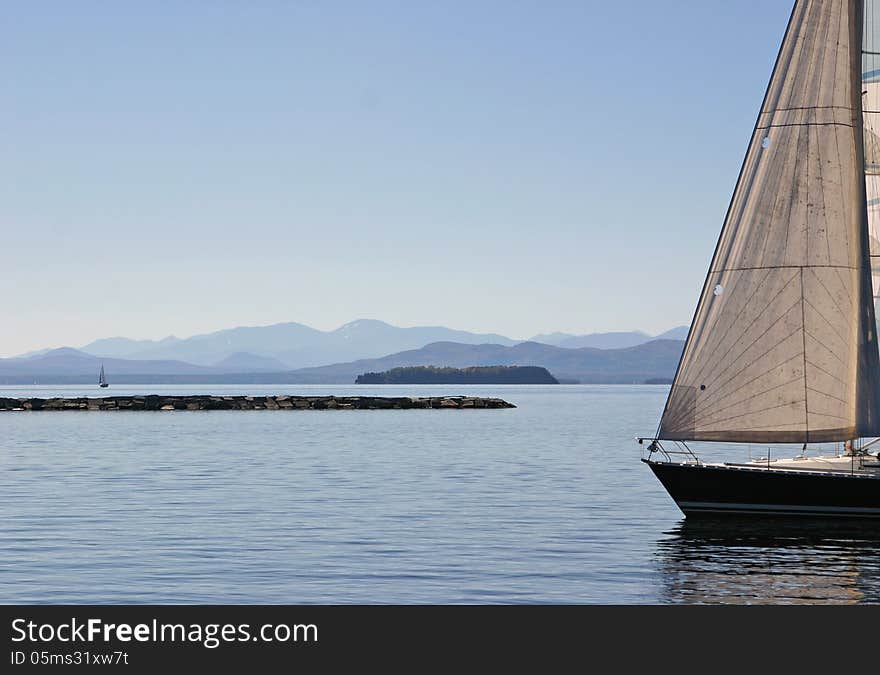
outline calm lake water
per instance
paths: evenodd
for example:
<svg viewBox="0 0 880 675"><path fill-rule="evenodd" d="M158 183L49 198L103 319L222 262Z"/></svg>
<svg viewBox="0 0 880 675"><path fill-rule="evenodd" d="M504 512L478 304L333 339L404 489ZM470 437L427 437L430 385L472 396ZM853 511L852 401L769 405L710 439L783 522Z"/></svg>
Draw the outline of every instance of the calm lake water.
<svg viewBox="0 0 880 675"><path fill-rule="evenodd" d="M668 388L660 386L150 386L114 386L104 394L152 393L345 394L415 395L462 394L500 396L519 406L512 410L95 412L0 412L0 603L644 603L880 602L880 529L871 526L687 523L640 457L634 436L652 434ZM0 396L101 395L95 387L4 387Z"/></svg>

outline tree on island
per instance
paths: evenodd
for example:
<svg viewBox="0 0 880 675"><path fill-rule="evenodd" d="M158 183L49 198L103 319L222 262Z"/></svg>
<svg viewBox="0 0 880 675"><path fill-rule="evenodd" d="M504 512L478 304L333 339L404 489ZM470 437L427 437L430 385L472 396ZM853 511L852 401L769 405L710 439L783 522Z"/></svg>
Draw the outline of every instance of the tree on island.
<svg viewBox="0 0 880 675"><path fill-rule="evenodd" d="M559 384L558 380L545 368L537 366L478 366L462 368L427 366L393 368L383 372L368 372L358 376L355 384Z"/></svg>

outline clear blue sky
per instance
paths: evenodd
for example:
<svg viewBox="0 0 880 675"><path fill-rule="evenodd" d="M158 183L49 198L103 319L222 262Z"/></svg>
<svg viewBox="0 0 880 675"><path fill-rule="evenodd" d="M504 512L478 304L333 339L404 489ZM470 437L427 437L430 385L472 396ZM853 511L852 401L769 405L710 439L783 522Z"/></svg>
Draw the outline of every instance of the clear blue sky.
<svg viewBox="0 0 880 675"><path fill-rule="evenodd" d="M0 4L0 320L0 356L114 335L150 338L293 320L327 330L354 318L378 318L400 325L438 324L521 337L552 330L575 332L639 328L655 332L689 322L792 3L788 0L645 2L515 2L254 1L46 2L34 0Z"/></svg>

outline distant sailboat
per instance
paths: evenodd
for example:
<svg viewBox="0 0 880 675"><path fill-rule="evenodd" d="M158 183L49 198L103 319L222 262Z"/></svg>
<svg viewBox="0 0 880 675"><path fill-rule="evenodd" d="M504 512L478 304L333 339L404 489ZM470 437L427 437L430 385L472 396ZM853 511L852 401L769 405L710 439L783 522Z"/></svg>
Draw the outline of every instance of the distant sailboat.
<svg viewBox="0 0 880 675"><path fill-rule="evenodd" d="M103 363L100 370L99 379L99 387L103 388L107 388L109 385L106 378Z"/></svg>
<svg viewBox="0 0 880 675"><path fill-rule="evenodd" d="M880 438L880 370L875 313L880 274L880 0L796 0L657 432L649 441L647 463L685 515L758 514L880 518L880 456L868 451ZM687 443L699 441L766 444L766 457L744 462L703 462ZM773 444L798 444L799 456L784 460L769 448ZM807 456L808 444L837 443L822 456Z"/></svg>

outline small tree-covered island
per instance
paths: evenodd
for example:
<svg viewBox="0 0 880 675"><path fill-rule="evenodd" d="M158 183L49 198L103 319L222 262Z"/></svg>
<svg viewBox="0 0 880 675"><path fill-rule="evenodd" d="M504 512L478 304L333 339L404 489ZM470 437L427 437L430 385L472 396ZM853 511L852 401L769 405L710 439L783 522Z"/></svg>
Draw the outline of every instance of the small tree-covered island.
<svg viewBox="0 0 880 675"><path fill-rule="evenodd" d="M545 368L536 366L484 366L461 368L426 366L400 367L382 372L368 372L358 376L354 384L559 384L558 380Z"/></svg>

